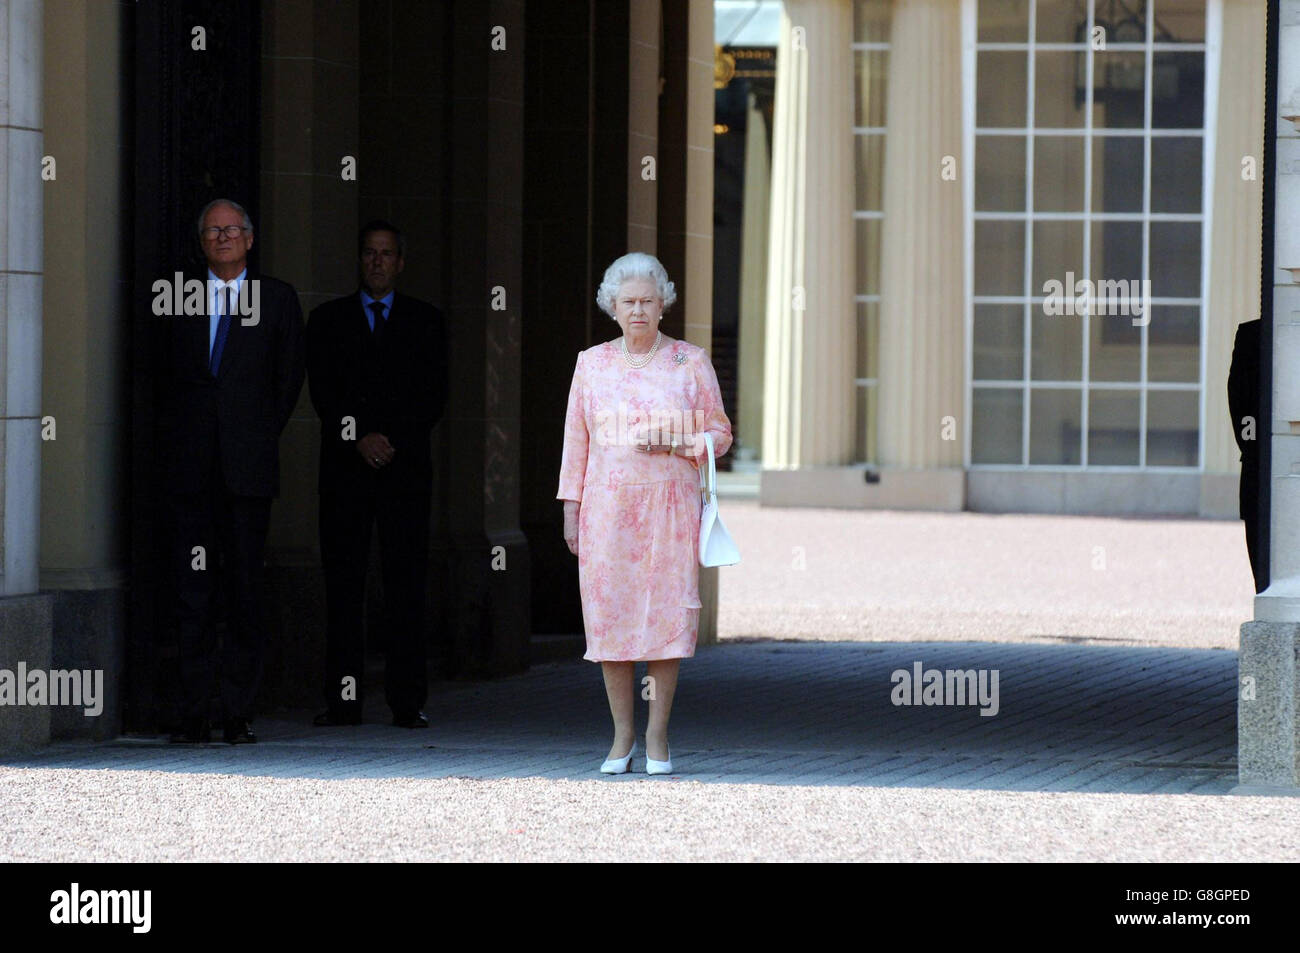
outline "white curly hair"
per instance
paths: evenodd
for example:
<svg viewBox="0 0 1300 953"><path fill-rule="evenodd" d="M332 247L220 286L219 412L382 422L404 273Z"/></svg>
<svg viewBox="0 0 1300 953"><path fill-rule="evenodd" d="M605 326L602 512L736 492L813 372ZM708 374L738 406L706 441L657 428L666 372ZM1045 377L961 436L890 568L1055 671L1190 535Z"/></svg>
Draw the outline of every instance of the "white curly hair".
<svg viewBox="0 0 1300 953"><path fill-rule="evenodd" d="M654 283L657 295L662 301L662 308L665 312L676 300L675 284L668 279L665 268L655 256L641 252L631 252L617 259L609 265L597 290L596 301L599 307L616 321L615 300L623 284L628 280L645 279Z"/></svg>

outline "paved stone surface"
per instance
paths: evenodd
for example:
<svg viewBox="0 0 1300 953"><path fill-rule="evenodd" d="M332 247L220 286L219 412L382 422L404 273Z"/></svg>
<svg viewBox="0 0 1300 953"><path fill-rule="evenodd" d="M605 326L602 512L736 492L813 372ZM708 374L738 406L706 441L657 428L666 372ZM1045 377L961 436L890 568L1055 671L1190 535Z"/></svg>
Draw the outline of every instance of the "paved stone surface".
<svg viewBox="0 0 1300 953"><path fill-rule="evenodd" d="M1222 651L963 643L879 644L751 642L705 648L683 666L673 718L673 753L679 777L704 782L1071 791L1225 793L1235 784L1235 654ZM116 744L60 744L12 763L30 767L234 773L271 777L434 778L534 777L590 779L609 744L608 712L598 668L575 660L538 666L523 675L484 683L441 683L426 710L434 726L428 731L406 731L386 725L382 705L367 712L373 723L353 728L311 728L309 712L286 713L259 720L257 746L170 746L157 739L124 739ZM926 669L998 671L998 714L982 717L977 706L895 706L891 672L912 672L917 661Z"/></svg>

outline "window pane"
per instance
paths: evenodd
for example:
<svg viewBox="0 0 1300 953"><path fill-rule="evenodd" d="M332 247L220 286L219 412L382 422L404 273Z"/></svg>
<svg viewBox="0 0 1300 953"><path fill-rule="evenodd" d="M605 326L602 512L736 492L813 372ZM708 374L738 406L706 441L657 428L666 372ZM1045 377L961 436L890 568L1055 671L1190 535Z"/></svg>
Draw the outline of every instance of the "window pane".
<svg viewBox="0 0 1300 953"><path fill-rule="evenodd" d="M1204 92L1204 54L1199 51L1186 52L1158 52L1153 55L1153 103L1152 128L1201 128L1203 120Z"/></svg>
<svg viewBox="0 0 1300 953"><path fill-rule="evenodd" d="M1081 431L1081 391L1077 389L1050 389L1036 388L1031 390L1030 419L1030 463L1042 465L1077 465L1080 461Z"/></svg>
<svg viewBox="0 0 1300 953"><path fill-rule="evenodd" d="M1112 0L1108 0L1104 3L1094 3L1094 24L1104 28L1107 44L1144 44L1146 36L1147 10L1150 4L1142 0L1135 3L1116 3Z"/></svg>
<svg viewBox="0 0 1300 953"><path fill-rule="evenodd" d="M1075 315L1044 315L1040 307L1034 307L1031 311L1032 338L1031 375L1034 380L1077 381L1081 379L1082 356L1081 331L1082 323L1080 317Z"/></svg>
<svg viewBox="0 0 1300 953"><path fill-rule="evenodd" d="M982 51L977 54L977 127L1009 127L1020 128L1025 126L1027 95L1027 53L1020 51Z"/></svg>
<svg viewBox="0 0 1300 953"><path fill-rule="evenodd" d="M973 377L980 380L1021 380L1023 375L1024 321L1023 305L999 305L979 304L974 306L973 319Z"/></svg>
<svg viewBox="0 0 1300 953"><path fill-rule="evenodd" d="M1095 282L1140 280L1142 276L1142 222L1132 222L1092 221L1091 226L1091 276ZM1097 298L1103 297L1103 288L1095 287ZM1125 294L1130 289L1126 285Z"/></svg>
<svg viewBox="0 0 1300 953"><path fill-rule="evenodd" d="M858 462L876 463L878 388L875 386L862 386L857 388L856 400L857 424L855 431L855 455Z"/></svg>
<svg viewBox="0 0 1300 953"><path fill-rule="evenodd" d="M1045 284L1050 281L1060 282L1067 291L1072 288L1075 280L1083 277L1083 223L1076 221L1034 221L1033 226L1033 266L1031 287L1035 296L1045 294ZM1066 272L1073 272L1072 278Z"/></svg>
<svg viewBox="0 0 1300 953"><path fill-rule="evenodd" d="M884 127L885 120L887 64L888 52L856 50L854 54L855 76L855 126L869 126Z"/></svg>
<svg viewBox="0 0 1300 953"><path fill-rule="evenodd" d="M1203 139L1199 137L1153 137L1151 141L1151 212L1201 213Z"/></svg>
<svg viewBox="0 0 1300 953"><path fill-rule="evenodd" d="M1034 140L1034 211L1083 211L1084 175L1084 138L1079 136L1036 136Z"/></svg>
<svg viewBox="0 0 1300 953"><path fill-rule="evenodd" d="M1103 136L1092 139L1092 212L1140 212L1142 208L1144 143L1140 136Z"/></svg>
<svg viewBox="0 0 1300 953"><path fill-rule="evenodd" d="M1022 389L974 388L972 398L972 464L1020 464L1022 460L1022 411L1023 393Z"/></svg>
<svg viewBox="0 0 1300 953"><path fill-rule="evenodd" d="M857 294L880 294L880 242L882 219L856 219L855 223L856 229L856 286L855 290Z"/></svg>
<svg viewBox="0 0 1300 953"><path fill-rule="evenodd" d="M1133 325L1132 315L1113 315L1095 314L1090 317L1089 379L1095 381L1139 382L1141 374L1141 327Z"/></svg>
<svg viewBox="0 0 1300 953"><path fill-rule="evenodd" d="M1032 389L975 387L971 461L1019 463L1020 413L1028 400L1028 465L1073 466L1082 461L1082 388L1045 386L1045 381L1072 382L1081 379L1086 328L1089 380L1125 388L1088 390L1088 461L1097 466L1198 466L1199 391L1142 390L1141 383L1197 385L1201 376L1200 305L1154 307L1141 296L1201 298L1202 222L1057 221L1052 216L1068 213L1142 214L1146 178L1151 214L1203 215L1205 54L1202 50L1140 52L1117 45L1145 43L1148 22L1156 43L1205 43L1207 0L1140 0L1133 4L1104 4L1091 0L1035 0L1031 38L1027 2L977 0L978 41L1080 44L1075 50L978 51L977 128L1083 129L1088 65L1092 62L1093 137L1040 134L1030 143L1020 136L976 136L974 209L978 213L1026 211L1025 184L1032 180L1028 245L1021 222L974 221L974 293L978 295L1023 295L1024 255L1029 254L1029 293L1037 298L1058 287L1073 298L1075 279L1093 280L1091 315L1048 315L1041 304L1021 305L976 304L973 311L972 365L975 381L1017 381L1027 365ZM1093 6L1110 50L1085 49L1087 11ZM1143 139L1145 123L1159 130L1196 130ZM1036 88L1025 96L1030 52ZM1006 432L999 439L989 428L996 419ZM1144 313L1150 319L1145 328L1132 322Z"/></svg>
<svg viewBox="0 0 1300 953"><path fill-rule="evenodd" d="M1084 126L1083 87L1079 85L1076 70L1084 54L1067 51L1046 51L1036 53L1035 100L1035 126L1047 128L1071 128Z"/></svg>
<svg viewBox="0 0 1300 953"><path fill-rule="evenodd" d="M974 261L974 294L979 295L1024 295L1024 223L1015 221L978 221L974 223L975 248Z"/></svg>
<svg viewBox="0 0 1300 953"><path fill-rule="evenodd" d="M878 371L879 337L879 303L875 302L867 303L859 302L856 307L858 324L857 331L857 357L855 371L855 376L862 378L876 378Z"/></svg>
<svg viewBox="0 0 1300 953"><path fill-rule="evenodd" d="M889 30L891 11L891 3L887 0L854 0L854 42L889 42Z"/></svg>
<svg viewBox="0 0 1300 953"><path fill-rule="evenodd" d="M1140 395L1138 391L1091 390L1089 394L1089 438L1088 452L1090 465L1135 466L1139 464Z"/></svg>
<svg viewBox="0 0 1300 953"><path fill-rule="evenodd" d="M1205 0L1158 0L1154 8L1155 18L1155 38L1157 42L1205 42Z"/></svg>
<svg viewBox="0 0 1300 953"><path fill-rule="evenodd" d="M1142 128L1144 124L1145 68L1145 53L1108 50L1094 52L1094 109L1093 126L1103 128Z"/></svg>
<svg viewBox="0 0 1300 953"><path fill-rule="evenodd" d="M1195 306L1160 306L1152 308L1148 332L1148 379L1153 381L1197 383L1200 378L1200 308Z"/></svg>
<svg viewBox="0 0 1300 953"><path fill-rule="evenodd" d="M855 209L863 211L882 211L883 158L885 139L884 135L855 135L855 180L856 184Z"/></svg>
<svg viewBox="0 0 1300 953"><path fill-rule="evenodd" d="M978 42L1026 42L1028 38L1028 22L1029 0L979 0L978 9Z"/></svg>
<svg viewBox="0 0 1300 953"><path fill-rule="evenodd" d="M983 211L1023 211L1025 207L1025 189L1026 141L1023 136L993 136L981 135L976 138L975 209Z"/></svg>
<svg viewBox="0 0 1300 953"><path fill-rule="evenodd" d="M1196 466L1198 459L1198 431L1199 395L1197 391L1150 391L1147 396L1147 466Z"/></svg>
<svg viewBox="0 0 1300 953"><path fill-rule="evenodd" d="M1158 297L1200 297L1201 246L1201 222L1153 222L1150 226L1150 271L1152 295Z"/></svg>
<svg viewBox="0 0 1300 953"><path fill-rule="evenodd" d="M1079 0L1037 0L1035 15L1037 41L1041 43L1066 43L1083 42L1086 26L1086 3Z"/></svg>

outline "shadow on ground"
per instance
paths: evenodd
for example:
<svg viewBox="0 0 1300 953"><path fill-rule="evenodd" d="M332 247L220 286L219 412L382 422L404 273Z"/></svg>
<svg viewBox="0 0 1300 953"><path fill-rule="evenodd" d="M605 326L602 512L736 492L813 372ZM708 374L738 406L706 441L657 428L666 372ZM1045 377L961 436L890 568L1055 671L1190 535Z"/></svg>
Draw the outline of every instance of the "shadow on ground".
<svg viewBox="0 0 1300 953"><path fill-rule="evenodd" d="M654 783L678 781L1143 793L1225 793L1236 784L1235 651L990 643L818 643L801 641L729 643L702 649L683 665L672 725L673 759L679 773ZM159 739L124 738L108 744L63 743L7 763L16 766L213 773L255 776L329 778L540 777L601 780L610 783L648 782L643 773L608 778L595 772L609 745L610 731L600 671L590 662L570 661L539 665L523 675L488 682L435 684L427 709L433 728L416 732L391 727L381 698L373 696L362 727L313 729L310 711L276 713L258 720L259 745L170 746ZM912 672L919 661L924 669L998 671L997 715L981 716L979 705L894 705L894 671ZM644 728L645 702L638 707L639 729Z"/></svg>

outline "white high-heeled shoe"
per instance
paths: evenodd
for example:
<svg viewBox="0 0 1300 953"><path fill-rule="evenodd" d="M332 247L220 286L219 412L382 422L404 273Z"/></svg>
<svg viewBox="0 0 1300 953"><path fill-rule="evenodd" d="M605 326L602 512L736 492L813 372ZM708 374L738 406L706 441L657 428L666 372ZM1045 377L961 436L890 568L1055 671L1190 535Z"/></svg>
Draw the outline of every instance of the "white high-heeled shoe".
<svg viewBox="0 0 1300 953"><path fill-rule="evenodd" d="M599 769L601 773L610 774L618 774L627 773L630 769L631 759L638 749L635 740L629 752L625 757L618 759L608 759L604 761Z"/></svg>
<svg viewBox="0 0 1300 953"><path fill-rule="evenodd" d="M653 760L647 754L646 763L646 772L648 775L661 774L671 774L673 770L671 755L671 749L669 749L668 759L663 761Z"/></svg>

